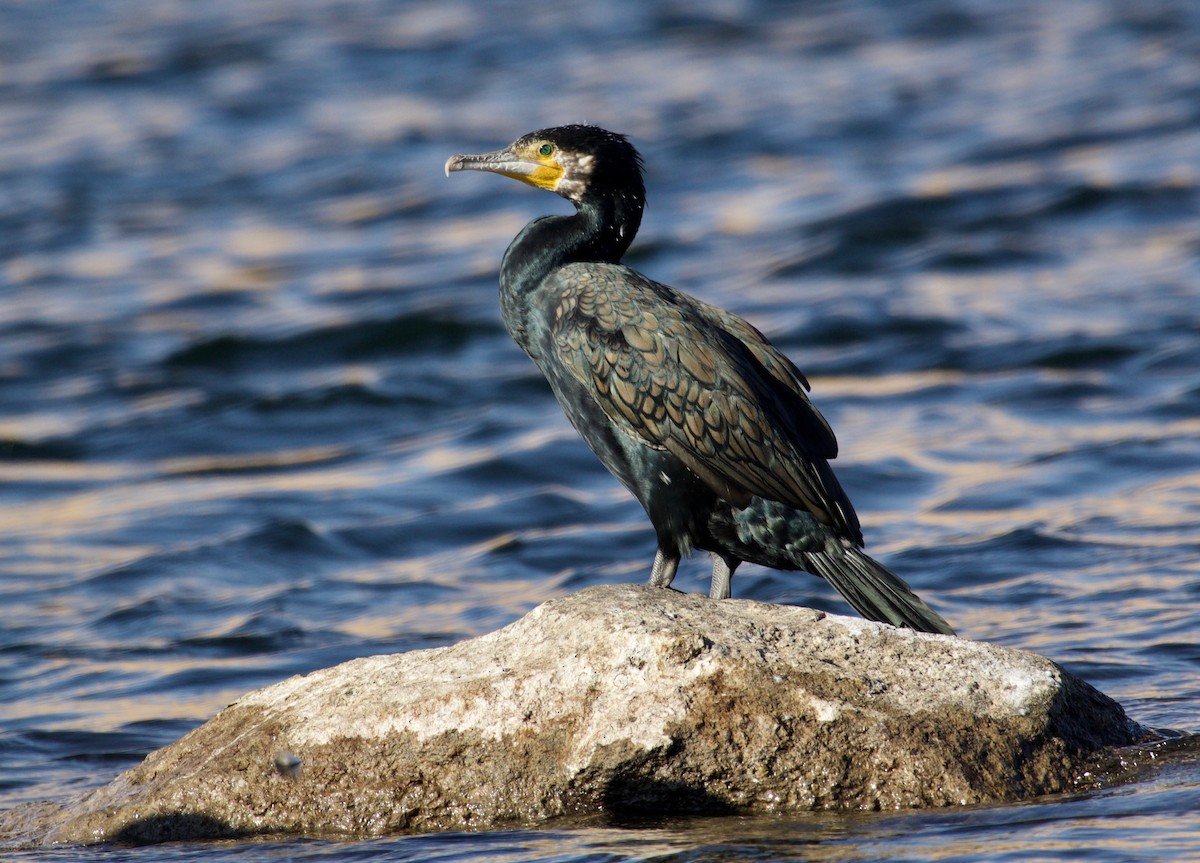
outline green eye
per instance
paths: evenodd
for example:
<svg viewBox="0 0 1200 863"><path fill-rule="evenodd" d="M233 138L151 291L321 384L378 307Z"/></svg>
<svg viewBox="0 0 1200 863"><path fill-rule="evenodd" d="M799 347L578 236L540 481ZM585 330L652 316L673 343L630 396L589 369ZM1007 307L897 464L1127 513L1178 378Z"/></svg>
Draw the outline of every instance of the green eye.
<svg viewBox="0 0 1200 863"><path fill-rule="evenodd" d="M538 149L538 154L543 157L549 157L554 151L554 145L548 142L542 144Z"/></svg>

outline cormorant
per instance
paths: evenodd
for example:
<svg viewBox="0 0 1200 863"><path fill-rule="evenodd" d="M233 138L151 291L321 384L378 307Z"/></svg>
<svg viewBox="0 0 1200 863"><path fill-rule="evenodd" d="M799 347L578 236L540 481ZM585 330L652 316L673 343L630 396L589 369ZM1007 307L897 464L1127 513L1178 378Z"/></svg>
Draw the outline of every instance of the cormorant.
<svg viewBox="0 0 1200 863"><path fill-rule="evenodd" d="M445 172L473 170L500 174L561 195L576 206L574 216L545 216L528 223L508 247L500 269L500 304L506 329L543 372L570 421L603 463L643 505L657 534L657 550L648 583L668 588L682 556L695 547L713 553L711 597L728 598L733 571L743 560L782 570L803 570L824 577L864 617L921 631L953 634L953 629L898 577L860 550L863 542L858 516L827 462L838 454L835 436L806 393L810 385L795 365L742 318L650 279L620 262L640 226L645 200L641 157L625 136L590 125L568 125L531 132L504 149L480 155L454 155L446 163Z"/></svg>

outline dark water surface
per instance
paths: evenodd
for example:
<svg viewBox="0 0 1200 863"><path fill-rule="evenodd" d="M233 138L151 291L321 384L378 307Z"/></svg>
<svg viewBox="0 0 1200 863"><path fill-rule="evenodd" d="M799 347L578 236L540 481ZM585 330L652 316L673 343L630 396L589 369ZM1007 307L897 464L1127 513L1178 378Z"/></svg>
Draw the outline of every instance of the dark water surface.
<svg viewBox="0 0 1200 863"><path fill-rule="evenodd" d="M654 545L644 514L574 436L538 374L500 327L494 281L505 244L535 214L567 211L563 201L493 176L441 176L447 155L498 146L535 127L585 119L631 133L647 157L650 209L631 261L651 275L745 314L797 360L843 444L837 468L863 518L869 545L967 636L1042 652L1102 688L1148 727L1200 730L1200 4L1185 2L617 2L601 3L112 1L0 5L0 807L68 796L103 783L252 688L356 656L449 644L508 623L542 600L594 584L645 579ZM555 829L342 842L305 840L10 854L11 859L585 861L668 860L1200 860L1200 764L1185 755L1159 758L1134 785L1012 806L916 813L586 823ZM846 610L821 580L743 567L734 596ZM693 560L678 583L706 590L707 561Z"/></svg>

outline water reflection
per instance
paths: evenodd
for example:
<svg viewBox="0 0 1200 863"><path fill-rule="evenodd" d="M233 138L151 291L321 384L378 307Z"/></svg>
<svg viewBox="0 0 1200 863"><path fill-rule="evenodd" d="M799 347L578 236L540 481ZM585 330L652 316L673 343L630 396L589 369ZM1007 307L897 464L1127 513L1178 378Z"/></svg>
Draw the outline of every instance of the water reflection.
<svg viewBox="0 0 1200 863"><path fill-rule="evenodd" d="M581 445L498 321L494 276L505 245L530 217L570 209L546 196L467 179L450 190L440 169L448 153L498 145L531 128L583 118L632 133L647 157L651 205L633 257L648 274L746 314L803 367L843 446L837 469L862 515L869 545L969 636L1041 651L1101 686L1147 725L1195 727L1200 403L1197 286L1199 20L1187 4L724 4L660 7L628 2L543 6L359 2L132 4L95 0L64 12L53 4L7 5L0 14L5 67L0 153L0 720L13 758L4 800L95 784L255 686L363 654L441 645L503 625L545 598L601 582L642 580L654 545L642 513ZM403 855L471 860L672 856L694 859L1128 859L1144 850L1184 857L1197 836L1194 764L1126 789L1019 807L917 815L697 820L333 846L317 843L221 847L233 857ZM743 567L734 595L844 609L817 579ZM702 590L707 562L689 561L679 584Z"/></svg>

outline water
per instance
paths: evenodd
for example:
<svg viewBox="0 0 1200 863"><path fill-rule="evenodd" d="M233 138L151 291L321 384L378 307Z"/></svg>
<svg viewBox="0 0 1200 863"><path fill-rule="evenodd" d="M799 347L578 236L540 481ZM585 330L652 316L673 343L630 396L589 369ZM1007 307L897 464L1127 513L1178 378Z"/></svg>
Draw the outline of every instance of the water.
<svg viewBox="0 0 1200 863"><path fill-rule="evenodd" d="M652 3L155 2L7 3L0 26L0 806L65 797L104 783L251 688L356 656L449 644L508 623L539 602L592 584L645 579L654 547L644 515L574 437L540 377L499 326L494 277L505 245L527 219L568 206L499 177L440 174L448 154L492 148L536 127L585 119L631 133L649 163L650 210L630 261L650 274L747 315L799 362L843 445L837 469L862 515L869 544L966 636L1043 652L1115 697L1145 726L1198 730L1200 660L1200 7L1186 2ZM1011 806L911 813L586 822L522 831L345 841L308 839L39 853L35 859L579 861L672 860L1200 860L1200 768L1187 748L1151 759L1136 784ZM820 580L743 566L734 595L846 611ZM696 559L680 575L681 587L706 590L707 564Z"/></svg>

